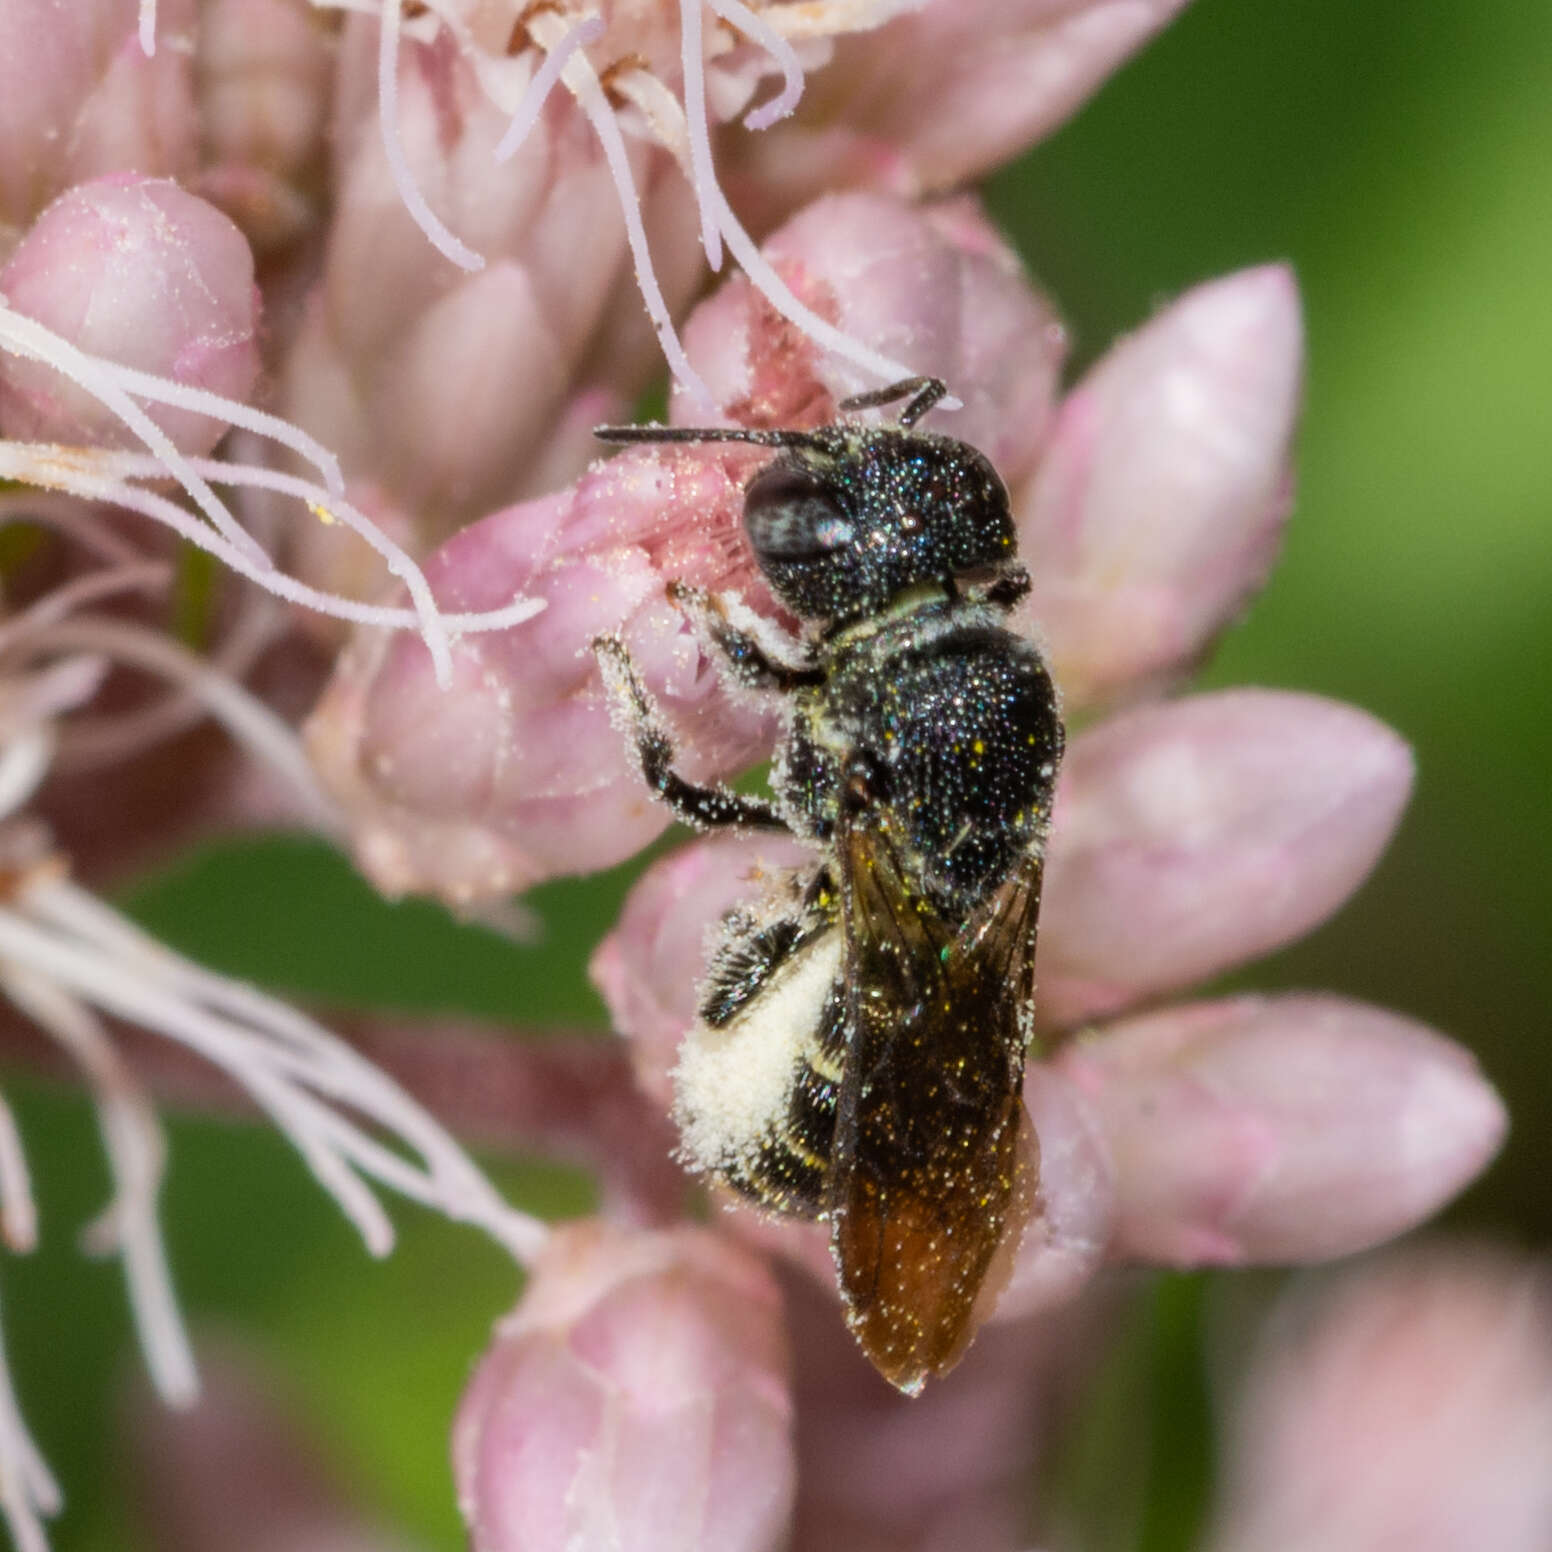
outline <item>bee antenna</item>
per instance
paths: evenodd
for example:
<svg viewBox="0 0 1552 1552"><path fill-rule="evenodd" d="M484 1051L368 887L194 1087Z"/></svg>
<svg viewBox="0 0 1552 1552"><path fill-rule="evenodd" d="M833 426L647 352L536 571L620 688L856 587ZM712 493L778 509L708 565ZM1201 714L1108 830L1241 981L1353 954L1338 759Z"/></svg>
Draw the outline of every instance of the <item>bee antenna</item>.
<svg viewBox="0 0 1552 1552"><path fill-rule="evenodd" d="M659 425L598 426L594 431L595 438L605 442L622 444L735 442L773 447L810 447L819 445L818 440L810 433L799 431L744 428L736 427L714 428L671 427Z"/></svg>

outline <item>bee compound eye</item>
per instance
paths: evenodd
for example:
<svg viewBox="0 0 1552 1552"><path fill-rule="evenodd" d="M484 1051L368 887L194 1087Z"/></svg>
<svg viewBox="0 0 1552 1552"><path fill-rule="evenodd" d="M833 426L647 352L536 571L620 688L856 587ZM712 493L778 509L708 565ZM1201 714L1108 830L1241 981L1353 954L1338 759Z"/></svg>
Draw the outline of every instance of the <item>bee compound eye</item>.
<svg viewBox="0 0 1552 1552"><path fill-rule="evenodd" d="M802 466L777 462L759 473L746 489L744 519L751 543L759 559L780 562L816 561L854 542L854 529L841 508L831 487L821 475Z"/></svg>

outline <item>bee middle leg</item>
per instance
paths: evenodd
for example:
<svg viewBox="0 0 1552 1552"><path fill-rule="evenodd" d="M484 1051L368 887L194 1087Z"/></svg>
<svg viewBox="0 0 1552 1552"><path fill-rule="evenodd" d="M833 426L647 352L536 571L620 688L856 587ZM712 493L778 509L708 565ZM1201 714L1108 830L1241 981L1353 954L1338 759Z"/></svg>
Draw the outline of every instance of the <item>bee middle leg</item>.
<svg viewBox="0 0 1552 1552"><path fill-rule="evenodd" d="M683 822L700 829L729 827L790 833L790 825L774 806L762 800L746 797L718 784L705 785L690 782L673 768L675 750L670 736L664 728L651 697L635 669L623 640L615 636L600 636L592 644L606 691L634 747L642 777Z"/></svg>

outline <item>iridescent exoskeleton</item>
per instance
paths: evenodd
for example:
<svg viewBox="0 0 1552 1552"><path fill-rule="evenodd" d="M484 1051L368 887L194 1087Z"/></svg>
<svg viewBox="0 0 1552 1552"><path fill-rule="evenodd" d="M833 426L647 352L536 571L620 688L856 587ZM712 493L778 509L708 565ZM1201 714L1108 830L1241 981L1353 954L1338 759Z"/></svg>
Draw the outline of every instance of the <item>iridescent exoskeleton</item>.
<svg viewBox="0 0 1552 1552"><path fill-rule="evenodd" d="M613 441L742 441L776 449L745 489L745 530L771 590L805 625L791 638L733 600L674 585L669 591L736 682L779 699L787 724L771 771L772 802L686 781L674 771L672 745L619 640L594 643L647 781L689 824L790 831L817 851L774 900L734 913L702 987L700 1013L676 1068L676 1111L687 1161L778 1213L826 1219L850 1324L873 1363L898 1387L912 1392L959 1357L1035 1203L1037 1151L1020 1095L1034 995L1033 964L1043 859L1063 736L1057 698L1040 650L1006 623L1030 582L1017 554L1007 492L987 459L969 444L913 428L945 391L935 379L913 379L841 405L844 412L910 399L895 425L841 421L809 431L608 427L599 434Z"/></svg>

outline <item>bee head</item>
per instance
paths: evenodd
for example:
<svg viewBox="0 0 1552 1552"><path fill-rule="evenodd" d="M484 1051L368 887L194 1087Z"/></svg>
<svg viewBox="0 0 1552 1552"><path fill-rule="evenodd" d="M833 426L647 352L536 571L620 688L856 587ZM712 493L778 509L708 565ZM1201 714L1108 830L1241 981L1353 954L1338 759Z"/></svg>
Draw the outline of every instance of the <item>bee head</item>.
<svg viewBox="0 0 1552 1552"><path fill-rule="evenodd" d="M774 448L778 453L745 487L744 523L755 557L777 597L800 617L836 628L885 610L896 597L918 585L973 579L988 584L984 597L1008 604L1028 590L1028 575L1018 563L1007 491L986 456L962 441L913 429L915 422L946 397L946 385L938 378L914 377L840 401L844 412L909 400L894 426L875 426L838 422L811 430L642 426L598 428L596 435L609 442L738 442Z"/></svg>
<svg viewBox="0 0 1552 1552"><path fill-rule="evenodd" d="M945 582L963 575L1002 571L1015 561L1015 534L1006 490L988 460L973 447L950 438L910 430L835 425L808 434L802 443L785 447L746 487L744 522L754 554L775 593L796 615L842 626L883 610L901 593L922 583Z"/></svg>

